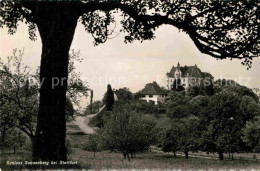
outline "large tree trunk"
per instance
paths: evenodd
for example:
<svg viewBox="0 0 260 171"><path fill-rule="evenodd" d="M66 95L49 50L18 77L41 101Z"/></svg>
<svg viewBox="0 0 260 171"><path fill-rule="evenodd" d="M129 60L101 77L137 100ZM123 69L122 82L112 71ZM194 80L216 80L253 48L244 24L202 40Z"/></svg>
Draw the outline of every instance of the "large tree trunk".
<svg viewBox="0 0 260 171"><path fill-rule="evenodd" d="M41 83L40 92L40 105L39 109L33 154L33 160L58 161L62 160L63 161L67 160L67 151L65 145L66 130L65 113L66 96L68 72L68 58L70 46L71 45L78 18L71 12L68 7L64 8L63 4L55 3L54 4L40 7L40 8L47 8L50 10L42 10L46 12L39 12L39 18L36 23L38 27L42 41L42 51L40 73L40 79Z"/></svg>

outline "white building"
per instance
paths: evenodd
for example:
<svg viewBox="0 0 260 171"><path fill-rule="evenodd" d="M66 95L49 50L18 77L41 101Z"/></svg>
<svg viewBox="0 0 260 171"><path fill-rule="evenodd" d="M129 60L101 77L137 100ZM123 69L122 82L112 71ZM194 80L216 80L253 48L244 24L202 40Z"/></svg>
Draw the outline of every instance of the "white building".
<svg viewBox="0 0 260 171"><path fill-rule="evenodd" d="M196 66L180 66L179 62L176 67L173 66L170 72L166 74L167 76L166 84L168 90L171 90L175 80L178 79L180 80L180 84L186 89L190 86L195 85L193 86L200 84L202 80L208 79L208 81L210 81L214 78L213 77L210 73L204 72L203 72L198 68L196 64L194 65Z"/></svg>
<svg viewBox="0 0 260 171"><path fill-rule="evenodd" d="M140 91L139 92L141 96L139 99L140 100L146 100L148 102L152 102L156 105L159 103L157 102L164 103L167 93L162 89L159 87L157 83L150 83L146 85L145 88Z"/></svg>

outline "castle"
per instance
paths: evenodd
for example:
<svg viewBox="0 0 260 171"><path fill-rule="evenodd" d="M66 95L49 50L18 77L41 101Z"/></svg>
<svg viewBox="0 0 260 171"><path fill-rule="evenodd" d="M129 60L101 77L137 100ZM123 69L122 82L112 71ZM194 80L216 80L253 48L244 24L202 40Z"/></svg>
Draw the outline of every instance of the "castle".
<svg viewBox="0 0 260 171"><path fill-rule="evenodd" d="M175 80L178 79L180 80L182 86L186 89L193 85L197 85L201 83L202 80L207 79L211 80L214 79L212 75L211 74L206 72L202 72L197 66L195 63L195 66L180 66L179 61L176 68L173 66L170 72L165 75L167 75L166 84L168 90L171 90Z"/></svg>
<svg viewBox="0 0 260 171"><path fill-rule="evenodd" d="M167 75L166 84L168 90L171 90L175 80L179 78L180 85L181 85L186 89L193 85L200 85L203 80L208 79L208 81L212 81L214 79L212 75L211 74L206 72L202 72L197 66L198 65L192 66L180 66L179 61L176 68L173 66L170 72L165 75ZM158 104L158 102L163 103L164 103L167 93L167 92L160 87L159 86L156 82L155 82L147 84L142 90L139 91L139 92L141 96L138 100L144 100L148 102L152 101L156 104Z"/></svg>

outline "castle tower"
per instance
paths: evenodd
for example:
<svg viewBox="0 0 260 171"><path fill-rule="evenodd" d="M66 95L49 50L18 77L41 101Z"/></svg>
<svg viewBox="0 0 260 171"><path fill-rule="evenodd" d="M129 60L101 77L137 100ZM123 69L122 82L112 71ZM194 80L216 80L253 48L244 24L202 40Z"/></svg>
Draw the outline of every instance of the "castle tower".
<svg viewBox="0 0 260 171"><path fill-rule="evenodd" d="M175 73L175 79L180 78L182 75L182 73L180 69L180 65L178 61L177 67Z"/></svg>

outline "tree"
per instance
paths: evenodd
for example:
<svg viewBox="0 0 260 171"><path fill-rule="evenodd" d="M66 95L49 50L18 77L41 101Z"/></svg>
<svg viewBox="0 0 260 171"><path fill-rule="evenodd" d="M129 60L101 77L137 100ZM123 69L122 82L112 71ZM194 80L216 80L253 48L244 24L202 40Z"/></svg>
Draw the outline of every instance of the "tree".
<svg viewBox="0 0 260 171"><path fill-rule="evenodd" d="M91 100L90 101L91 113L93 113L92 109L93 111L93 90L90 90L91 94L91 98L90 96Z"/></svg>
<svg viewBox="0 0 260 171"><path fill-rule="evenodd" d="M200 95L204 94L203 93L202 90L200 86L191 86L189 87L187 92L189 96L194 97Z"/></svg>
<svg viewBox="0 0 260 171"><path fill-rule="evenodd" d="M33 147L35 135L34 136L37 117L38 105L38 86L35 79L33 83L34 75L30 73L30 68L22 63L22 56L24 55L23 51L17 51L16 48L13 52L13 56L8 57L7 64L4 64L0 58L0 84L2 85L0 88L0 95L2 103L0 107L1 114L0 117L1 124L0 125L1 130L3 130L2 135L3 140L7 133L8 129L15 129L17 128L24 132L31 140ZM30 77L32 80L28 81Z"/></svg>
<svg viewBox="0 0 260 171"><path fill-rule="evenodd" d="M91 106L91 104L87 106L87 107L84 113L86 114L90 114L91 113L91 109L92 109L92 113L96 113L100 110L103 105L102 101L94 101L92 104Z"/></svg>
<svg viewBox="0 0 260 171"><path fill-rule="evenodd" d="M213 82L209 82L211 83L207 85L208 84L206 84L202 86L204 91L206 95L210 96L214 94L215 93L214 90ZM210 80L213 81L213 79Z"/></svg>
<svg viewBox="0 0 260 171"><path fill-rule="evenodd" d="M171 130L173 129L167 128L161 131L161 135L159 139L159 147L161 146L162 151L167 152L172 152L174 153L174 157L176 157L176 153L178 150L177 138L178 138L174 131Z"/></svg>
<svg viewBox="0 0 260 171"><path fill-rule="evenodd" d="M157 132L155 119L149 115L143 115L145 114L135 112L130 106L123 103L117 102L117 104L114 108L112 114L106 121L104 126L101 130L102 137L105 148L109 150L116 150L122 152L123 156L129 160L130 160L130 153L133 157L136 152L143 151L147 150L150 146L156 142L156 132Z"/></svg>
<svg viewBox="0 0 260 171"><path fill-rule="evenodd" d="M175 154L177 151L181 151L185 154L185 158L188 159L189 153L189 151L194 151L198 150L199 145L197 129L198 125L198 119L183 119L185 120L180 120L172 123L171 127L166 129L166 130L163 137L162 138L162 150L168 152L166 151L170 151Z"/></svg>
<svg viewBox="0 0 260 171"><path fill-rule="evenodd" d="M188 102L189 106L189 112L194 115L199 117L201 114L202 113L203 113L206 108L207 108L208 104L209 97L207 96L199 95L195 97L194 97Z"/></svg>
<svg viewBox="0 0 260 171"><path fill-rule="evenodd" d="M11 148L13 149L13 153L16 154L16 151L18 147L21 147L25 145L27 140L29 139L20 131L16 128L11 128L9 129L8 129L5 136L6 136L3 141L1 141L0 145L1 149L11 149Z"/></svg>
<svg viewBox="0 0 260 171"><path fill-rule="evenodd" d="M0 57L0 98L0 127L2 140L3 142L9 129L18 129L30 138L32 147L32 151L34 149L35 139L35 132L37 119L37 115L39 108L39 88L41 83L39 81L38 72L31 72L30 67L24 64L22 60L24 55L24 51L15 49L13 51L13 55L8 57L7 63L2 62ZM76 111L73 106L78 105L80 101L82 96L86 96L86 89L87 87L84 82L80 79L80 75L75 72L74 62L79 60L79 53L74 51L70 54L69 75L70 80L66 97L65 114L67 119L73 118ZM77 80L73 79L77 78Z"/></svg>
<svg viewBox="0 0 260 171"><path fill-rule="evenodd" d="M242 96L236 92L235 87L232 89L224 89L220 92L215 94L209 98L208 106L205 109L200 116L200 125L204 127L204 129L202 132L202 145L205 151L212 152L217 152L219 155L219 159L223 161L223 153L234 153L244 149L245 145L242 141L241 137L242 135L242 129L247 121L251 120L259 111L259 106L252 97Z"/></svg>
<svg viewBox="0 0 260 171"><path fill-rule="evenodd" d="M258 96L253 92L253 90L245 86L243 86L232 80L221 79L214 81L214 92L216 93L220 92L224 89L226 89L230 91L234 91L240 95L238 96L246 96L244 95L252 97L257 103L259 100Z"/></svg>
<svg viewBox="0 0 260 171"><path fill-rule="evenodd" d="M242 136L243 141L247 144L246 145L252 149L254 153L260 152L260 116L256 116L254 120L250 121L247 122L245 126L242 130L243 135Z"/></svg>
<svg viewBox="0 0 260 171"><path fill-rule="evenodd" d="M108 111L112 111L115 100L114 97L114 93L112 89L110 84L107 85L106 100L106 110Z"/></svg>
<svg viewBox="0 0 260 171"><path fill-rule="evenodd" d="M75 111L75 110L71 101L69 98L66 98L66 104L65 108L66 106L65 110L66 118L67 121L71 119L74 119Z"/></svg>
<svg viewBox="0 0 260 171"><path fill-rule="evenodd" d="M95 153L101 150L100 145L100 138L99 134L93 133L95 134L91 134L88 136L88 140L86 144L85 145L85 146L84 150L90 151L94 153L94 157L95 157Z"/></svg>
<svg viewBox="0 0 260 171"><path fill-rule="evenodd" d="M138 99L142 97L142 96L140 92L136 92L134 95L134 100L140 100Z"/></svg>
<svg viewBox="0 0 260 171"><path fill-rule="evenodd" d="M75 110L75 114L83 112L80 105L82 98L87 97L88 97L88 91L90 91L90 98L93 98L93 93L89 87L86 81L82 80L80 72L76 72L76 70L75 63L78 62L79 63L83 61L83 58L81 58L80 51L76 51L73 49L72 49L69 54L68 74L68 84L66 93L66 97L72 102L73 106L75 106L78 108L76 109ZM54 80L54 84L57 84L56 80ZM38 77L37 77L38 79L40 78Z"/></svg>
<svg viewBox="0 0 260 171"><path fill-rule="evenodd" d="M179 119L178 120L182 118L188 117L190 114L188 107L188 103L190 99L190 97L186 95L184 91L182 92L178 92L172 91L174 92L169 93L166 99L166 104L167 112L166 110L168 116L172 119L177 118L175 119Z"/></svg>
<svg viewBox="0 0 260 171"><path fill-rule="evenodd" d="M39 1L35 0L31 1L24 0L18 1L11 1L3 0L0 5L0 27L7 26L10 34L14 34L20 21L25 21L29 27L29 38L35 41L35 34L36 26L39 31L42 42L42 57L40 71L40 81L43 82L40 91L40 99L34 156L34 160L66 160L65 133L65 110L68 70L69 51L78 20L79 19L89 33L94 37L95 45L105 42L113 32L111 25L115 24L114 12L122 12L122 31L130 33L125 36L125 42L131 42L134 40L149 40L154 38L154 30L160 26L166 24L171 25L188 34L193 42L201 52L209 55L218 59L233 58L245 59L244 64L250 67L252 58L259 56L259 41L258 27L259 23L257 15L260 12L256 1L213 1L202 3L198 1L146 1L131 1L129 0L119 1ZM52 82L55 77L59 84L52 88Z"/></svg>
<svg viewBox="0 0 260 171"><path fill-rule="evenodd" d="M205 77L207 78L201 80L201 83L197 85L193 85L188 87L187 92L189 96L194 97L199 95L210 96L214 94L215 93L214 90L214 83L213 85L214 81L213 78L209 77ZM215 86L218 86L217 82Z"/></svg>
<svg viewBox="0 0 260 171"><path fill-rule="evenodd" d="M118 100L132 100L132 93L129 88L125 87L123 88L121 88L115 91L116 96L117 94Z"/></svg>

